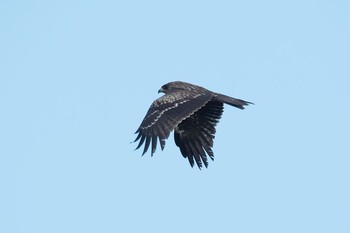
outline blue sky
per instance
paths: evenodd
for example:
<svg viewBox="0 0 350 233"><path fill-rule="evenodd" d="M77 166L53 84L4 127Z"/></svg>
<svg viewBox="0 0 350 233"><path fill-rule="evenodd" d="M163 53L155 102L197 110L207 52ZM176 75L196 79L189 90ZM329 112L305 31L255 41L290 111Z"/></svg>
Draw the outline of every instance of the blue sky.
<svg viewBox="0 0 350 233"><path fill-rule="evenodd" d="M350 30L350 1L60 1L1 1L0 6L0 179L2 188L0 206L0 232L259 232L350 232L350 156L349 142ZM156 92L164 83L181 79L212 90L256 103L243 111L227 106L217 129L214 147L215 161L211 161L208 169L191 168L176 146L171 135L163 152L159 151L151 158L149 154L141 157L142 151L134 151L134 133L153 100L161 96Z"/></svg>

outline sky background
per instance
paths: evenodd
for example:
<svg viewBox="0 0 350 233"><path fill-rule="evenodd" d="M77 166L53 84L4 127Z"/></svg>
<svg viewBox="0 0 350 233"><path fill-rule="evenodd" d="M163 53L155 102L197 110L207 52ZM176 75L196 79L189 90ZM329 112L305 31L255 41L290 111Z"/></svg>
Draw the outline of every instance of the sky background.
<svg viewBox="0 0 350 233"><path fill-rule="evenodd" d="M350 233L350 151L349 147L350 129L350 1L118 1L5 1L0 3L0 224L0 232L46 233L51 232L311 232ZM176 146L171 133L164 151L158 151L152 158L149 153L141 157L142 150L135 151L134 134L153 100L161 96L156 92L165 82L180 80L204 86L208 89L256 103L242 111L228 105L218 126L214 145L215 161L210 161L208 169L191 168Z"/></svg>

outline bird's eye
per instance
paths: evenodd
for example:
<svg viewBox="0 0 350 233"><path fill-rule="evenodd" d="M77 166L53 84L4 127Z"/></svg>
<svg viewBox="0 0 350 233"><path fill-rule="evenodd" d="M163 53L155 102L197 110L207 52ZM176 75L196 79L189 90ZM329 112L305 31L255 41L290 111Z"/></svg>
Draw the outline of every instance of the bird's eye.
<svg viewBox="0 0 350 233"><path fill-rule="evenodd" d="M163 85L162 88L162 89L167 90L168 88L168 86L167 85Z"/></svg>

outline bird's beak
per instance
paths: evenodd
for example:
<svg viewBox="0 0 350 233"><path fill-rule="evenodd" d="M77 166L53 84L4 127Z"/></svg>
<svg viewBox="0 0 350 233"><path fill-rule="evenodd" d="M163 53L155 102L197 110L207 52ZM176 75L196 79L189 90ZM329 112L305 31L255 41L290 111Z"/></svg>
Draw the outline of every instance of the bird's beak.
<svg viewBox="0 0 350 233"><path fill-rule="evenodd" d="M163 88L160 88L158 91L158 93L164 92Z"/></svg>

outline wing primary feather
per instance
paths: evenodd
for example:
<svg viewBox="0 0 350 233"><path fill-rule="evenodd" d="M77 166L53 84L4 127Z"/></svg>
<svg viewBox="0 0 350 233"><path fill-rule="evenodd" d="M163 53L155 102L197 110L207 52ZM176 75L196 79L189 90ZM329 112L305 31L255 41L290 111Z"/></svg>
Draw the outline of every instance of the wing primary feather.
<svg viewBox="0 0 350 233"><path fill-rule="evenodd" d="M142 156L146 153L149 147L151 138L150 136L147 136L146 139L144 150L142 154Z"/></svg>
<svg viewBox="0 0 350 233"><path fill-rule="evenodd" d="M157 136L153 136L152 139L152 146L151 155L152 157L155 152L157 147Z"/></svg>
<svg viewBox="0 0 350 233"><path fill-rule="evenodd" d="M203 133L205 132L201 133L199 137L201 141L202 146L204 144L210 145L208 146L213 146L213 141L214 135L210 135L210 133Z"/></svg>
<svg viewBox="0 0 350 233"><path fill-rule="evenodd" d="M197 140L195 143L195 146L201 157L204 164L206 168L208 167L208 163L206 154L204 150L203 149L203 148Z"/></svg>
<svg viewBox="0 0 350 233"><path fill-rule="evenodd" d="M163 138L164 140L166 138L166 134L165 134L163 125L162 125L160 121L158 124L158 129L159 137Z"/></svg>
<svg viewBox="0 0 350 233"><path fill-rule="evenodd" d="M187 156L189 162L192 168L194 165L194 160L192 155L188 155L190 156Z"/></svg>
<svg viewBox="0 0 350 233"><path fill-rule="evenodd" d="M160 137L159 136L159 141L161 148L162 152L164 150L165 144L165 139Z"/></svg>
<svg viewBox="0 0 350 233"><path fill-rule="evenodd" d="M185 147L180 135L177 131L178 130L175 130L174 135L174 139L176 144L180 149L181 153L184 158L187 158L187 154L188 154Z"/></svg>
<svg viewBox="0 0 350 233"><path fill-rule="evenodd" d="M199 154L197 150L192 144L191 141L189 144L193 155L195 159L196 163L199 168L200 170L202 166L202 162Z"/></svg>
<svg viewBox="0 0 350 233"><path fill-rule="evenodd" d="M135 140L133 141L135 142L140 139L140 138L142 135L142 133L140 131L139 133ZM136 131L136 133L137 133L137 132Z"/></svg>
<svg viewBox="0 0 350 233"><path fill-rule="evenodd" d="M146 137L145 135L142 135L141 139L138 145L135 150L139 149L143 143Z"/></svg>
<svg viewBox="0 0 350 233"><path fill-rule="evenodd" d="M182 146L184 147L180 147L180 149L184 157L187 157L192 168L194 166L194 162L193 153L192 154L191 150L187 144L184 144L182 141ZM182 148L184 149L181 149Z"/></svg>
<svg viewBox="0 0 350 233"><path fill-rule="evenodd" d="M205 144L203 146L205 150L211 159L212 160L214 160L214 156L213 152L209 146Z"/></svg>
<svg viewBox="0 0 350 233"><path fill-rule="evenodd" d="M159 135L159 126L158 128L157 124L154 124L152 128L151 129L151 134L152 136L157 135L155 136Z"/></svg>

